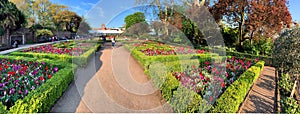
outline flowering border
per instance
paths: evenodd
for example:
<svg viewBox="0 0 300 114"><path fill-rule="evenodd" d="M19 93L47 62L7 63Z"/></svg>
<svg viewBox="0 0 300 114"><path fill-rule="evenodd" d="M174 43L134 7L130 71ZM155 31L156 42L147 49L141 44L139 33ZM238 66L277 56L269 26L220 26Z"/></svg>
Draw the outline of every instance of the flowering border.
<svg viewBox="0 0 300 114"><path fill-rule="evenodd" d="M68 87L68 86L74 79L74 71L76 71L77 67L76 65L75 65L57 60L55 61L46 59L30 58L22 57L18 56L0 56L0 60L5 58L11 60L16 60L35 61L40 62L51 63L51 64L59 67L60 69L54 76L45 83L39 87L32 91L28 93L29 94L22 99L17 100L13 106L9 109L7 111L6 106L4 106L1 102L0 105L0 112L7 113L28 113L45 112L49 112L51 108L54 104L56 101L63 93Z"/></svg>
<svg viewBox="0 0 300 114"><path fill-rule="evenodd" d="M155 71L152 75L150 70L149 72L150 65L154 65L153 62L169 63L173 61L184 60L191 60L191 59L199 61L203 61L216 59L220 59L225 58L221 56L205 54L181 55L157 56L146 56L145 54L129 45L125 44L125 47L130 51L132 56L143 66L146 74L150 77L153 82L162 92L163 97L171 104L175 111L180 112L237 112L240 105L243 101L251 86L255 80L259 75L264 66L264 61L260 61L253 66L252 66L247 70L223 92L217 100L215 104L213 105L208 104L200 95L196 93L191 90L181 88L185 88L180 84L178 82L171 74L170 69L182 69L180 68L176 68L171 64L169 64L170 68L164 69L168 71L160 72ZM243 91L239 94L232 94L232 91ZM252 78L247 79L246 76L252 76ZM186 105L187 101L193 101L187 104ZM187 97L185 93L190 93ZM227 108L222 107L226 104ZM159 67L160 71L163 68ZM239 88L235 88L236 85ZM161 76L154 76L159 75Z"/></svg>

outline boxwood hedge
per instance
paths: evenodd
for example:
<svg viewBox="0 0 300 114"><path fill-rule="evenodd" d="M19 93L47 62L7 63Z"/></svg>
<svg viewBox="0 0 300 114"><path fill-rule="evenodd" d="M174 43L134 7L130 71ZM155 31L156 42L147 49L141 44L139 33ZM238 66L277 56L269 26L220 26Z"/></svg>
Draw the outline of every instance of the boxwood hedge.
<svg viewBox="0 0 300 114"><path fill-rule="evenodd" d="M93 54L94 52L98 50L101 46L100 44L97 44L93 47L92 47L87 51L83 54L79 56L72 56L64 54L55 54L41 53L25 52L27 53L21 52L13 52L8 55L17 56L31 57L36 58L41 58L54 59L54 60L58 59L65 62L74 63L77 65L81 66L85 66L87 64L88 60Z"/></svg>
<svg viewBox="0 0 300 114"><path fill-rule="evenodd" d="M192 67L192 65L203 65L205 61L223 60L227 58L224 56L220 56L214 55L214 56L202 54L188 55L179 55L157 56L146 56L141 52L128 46L125 47L130 50L133 57L139 61L142 66L144 66L145 73L150 77L154 85L160 89L164 98L173 108L175 112L229 112L237 112L240 105L243 101L249 90L251 86L258 77L260 73L264 66L264 61L260 61L250 68L239 77L233 84L229 86L219 98L213 106L208 103L198 94L182 86L178 80L170 73L176 71L180 72L185 71ZM181 59L178 58L181 57Z"/></svg>
<svg viewBox="0 0 300 114"><path fill-rule="evenodd" d="M0 112L3 113L30 113L45 112L49 112L51 108L54 104L58 98L60 98L63 93L68 87L68 86L74 79L74 72L76 72L77 66L77 65L72 64L68 63L58 60L55 61L46 59L30 58L18 56L0 56L0 59L7 58L5 59L12 60L17 60L34 61L41 62L50 63L55 66L57 66L60 70L52 76L54 77L50 79L39 87L32 91L28 93L29 94L22 99L17 100L13 106L8 109L1 103L0 104Z"/></svg>

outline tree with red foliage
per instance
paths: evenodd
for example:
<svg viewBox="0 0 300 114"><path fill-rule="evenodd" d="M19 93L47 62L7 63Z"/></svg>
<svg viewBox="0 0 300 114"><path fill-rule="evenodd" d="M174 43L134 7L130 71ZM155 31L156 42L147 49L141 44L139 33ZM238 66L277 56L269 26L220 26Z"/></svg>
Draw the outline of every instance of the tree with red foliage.
<svg viewBox="0 0 300 114"><path fill-rule="evenodd" d="M280 32L284 27L290 27L291 22L291 15L288 10L287 5L287 1L285 0L230 0L218 0L210 9L211 13L213 14L215 19L219 22L223 19L225 21L229 24L233 25L238 27L239 32L239 36L238 41L240 47L243 41L248 38L245 37L247 34L249 39L252 39L255 33L267 37L271 37L275 34Z"/></svg>

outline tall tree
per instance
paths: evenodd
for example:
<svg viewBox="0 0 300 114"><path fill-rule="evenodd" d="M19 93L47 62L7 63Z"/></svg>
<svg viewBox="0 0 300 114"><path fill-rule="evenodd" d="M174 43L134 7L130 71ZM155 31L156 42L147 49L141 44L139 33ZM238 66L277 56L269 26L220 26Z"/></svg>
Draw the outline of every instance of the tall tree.
<svg viewBox="0 0 300 114"><path fill-rule="evenodd" d="M18 9L14 3L10 2L7 0L1 0L0 3L0 12L3 12L0 15L1 15L0 22L0 24L2 28L5 32L5 38L6 42L4 42L8 45L11 45L11 42L9 37L10 35L11 30L16 30L20 28L25 23L26 23L25 17L23 13Z"/></svg>
<svg viewBox="0 0 300 114"><path fill-rule="evenodd" d="M226 22L230 24L233 24L238 26L239 34L238 42L241 46L241 40L243 39L244 33L243 25L244 25L246 17L248 17L245 15L249 12L250 8L250 7L247 0L218 0L218 2L214 4L214 5L211 9L211 11L215 18L218 23L219 21L220 23L221 19L225 18Z"/></svg>
<svg viewBox="0 0 300 114"><path fill-rule="evenodd" d="M144 13L140 12L136 12L136 13L129 15L125 17L124 22L126 23L125 27L128 33L129 32L130 34L139 35L143 35L141 34L149 32L149 26L147 22L146 21Z"/></svg>
<svg viewBox="0 0 300 114"><path fill-rule="evenodd" d="M136 3L139 4L147 4L148 6L147 5L146 9L148 8L152 8L152 12L158 14L161 21L164 26L164 35L169 35L169 31L168 28L169 24L168 21L168 17L169 13L173 13L169 11L171 10L172 12L173 8L174 4L175 4L175 0L136 0ZM159 10L158 11L158 12L155 11Z"/></svg>
<svg viewBox="0 0 300 114"><path fill-rule="evenodd" d="M32 7L34 1L32 0L9 0L16 5L18 9L22 11L26 18L27 23L26 27L30 27L34 25L36 20L33 13L34 13Z"/></svg>
<svg viewBox="0 0 300 114"><path fill-rule="evenodd" d="M63 11L59 11L54 17L53 15L53 21L57 27L58 28L62 28L59 30L63 30L68 31L75 33L73 32L77 32L78 26L79 28L80 23L82 20L83 19L74 12L67 10L61 10Z"/></svg>
<svg viewBox="0 0 300 114"><path fill-rule="evenodd" d="M89 24L87 23L85 18L83 16L82 18L82 22L80 24L78 31L79 34L87 34L90 32L88 31L92 29L91 28Z"/></svg>
<svg viewBox="0 0 300 114"><path fill-rule="evenodd" d="M238 41L239 47L241 47L242 43L245 39L248 39L244 36L248 35L249 37L248 38L252 39L253 35L253 33L257 32L257 33L268 36L274 35L274 33L278 33L283 27L285 24L288 28L291 22L291 16L287 8L286 4L287 4L286 0L271 0L273 1L267 0L218 0L210 9L211 13L213 14L215 19L220 22L223 18L226 22L237 27L238 27L239 32L239 36Z"/></svg>
<svg viewBox="0 0 300 114"><path fill-rule="evenodd" d="M129 15L125 17L124 22L126 23L125 27L126 29L136 24L137 23L146 22L145 16L144 13L140 12L136 12L136 13Z"/></svg>
<svg viewBox="0 0 300 114"><path fill-rule="evenodd" d="M44 27L53 28L53 23L51 19L50 6L53 4L48 0L35 0L35 2L34 2L32 7L34 11L37 15L37 23L43 26Z"/></svg>
<svg viewBox="0 0 300 114"><path fill-rule="evenodd" d="M271 2L268 0L252 0L254 1L250 2L251 8L251 13L248 14L248 18L245 23L246 27L246 31L249 31L250 40L252 39L255 34L255 33L266 37L270 37L271 38L274 34L278 33L284 28L289 28L292 22L292 18L290 14L286 5L286 0L274 0Z"/></svg>

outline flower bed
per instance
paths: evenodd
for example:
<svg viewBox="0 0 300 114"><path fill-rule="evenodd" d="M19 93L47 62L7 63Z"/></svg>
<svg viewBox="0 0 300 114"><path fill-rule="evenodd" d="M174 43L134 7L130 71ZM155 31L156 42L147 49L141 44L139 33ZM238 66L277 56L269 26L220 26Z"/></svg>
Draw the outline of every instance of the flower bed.
<svg viewBox="0 0 300 114"><path fill-rule="evenodd" d="M264 65L263 61L258 62L257 59L249 60L245 58L239 59L232 57L227 58L219 55L207 52L200 54L175 54L164 55L154 54L151 56L146 54L141 51L150 48L154 50L162 50L160 46L156 46L152 47L146 44L133 45L125 45L126 48L130 50L133 57L139 61L144 68L146 73L151 79L154 85L160 89L164 98L173 107L174 111L179 112L236 112L247 94L251 86L258 77ZM171 47L164 47L163 50L177 49ZM156 45L154 42L150 45ZM218 63L220 64L213 64Z"/></svg>
<svg viewBox="0 0 300 114"><path fill-rule="evenodd" d="M146 73L151 79L154 85L160 89L165 100L168 101L176 112L215 112L213 113L220 112L236 112L239 106L243 101L251 86L259 75L263 67L264 62L259 62L249 68L238 77L236 81L231 84L226 85L226 89L223 91L223 94L218 93L213 93L218 91L222 87L221 83L213 83L215 87L208 91L212 93L213 98L213 102L209 101L211 100L210 96L204 96L193 91L188 87L184 87L173 74L177 71L180 72L184 72L191 71L192 67L195 65L205 66L205 61L193 60L184 60L180 61L176 61L160 63L152 63ZM220 58L211 58L210 61L211 63L219 61ZM219 97L213 96L219 94ZM199 75L198 80L200 77L200 73Z"/></svg>
<svg viewBox="0 0 300 114"><path fill-rule="evenodd" d="M21 60L15 60L11 61L6 59L0 59L0 71L2 75L0 77L0 99L2 103L8 107L10 107L19 99L21 99L25 97L30 91L34 90L48 80L52 78L53 75L57 72L58 72L59 68L50 64L47 64L44 62L41 63Z"/></svg>
<svg viewBox="0 0 300 114"><path fill-rule="evenodd" d="M20 113L45 112L49 112L51 107L53 106L55 102L62 94L67 88L70 82L72 82L74 78L73 72L76 70L76 66L58 60L54 61L46 59L31 58L11 56L0 56L2 72L7 72L7 75L2 75L2 79L1 82L2 86L1 91L1 100L4 104L0 103L0 113ZM36 60L38 62L32 62Z"/></svg>
<svg viewBox="0 0 300 114"><path fill-rule="evenodd" d="M41 46L33 47L26 49L22 50L22 52L42 53L60 54L65 54L73 56L78 56L82 55L86 50L87 52L87 47L89 47L92 45L88 43L76 43L73 41L71 42L66 42L55 44L50 44Z"/></svg>
<svg viewBox="0 0 300 114"><path fill-rule="evenodd" d="M31 57L38 58L57 59L67 62L72 63L74 63L80 66L84 66L87 64L88 60L92 55L92 54L100 48L100 44L90 43L85 43L79 42L81 43L71 44L73 43L54 44L49 46L50 48L43 46L33 48L25 49L24 51L14 52L10 53L10 55L17 56ZM64 46L66 48L60 48ZM63 52L63 51L67 51L68 52ZM79 47L80 49L76 48ZM49 52L51 53L46 53Z"/></svg>
<svg viewBox="0 0 300 114"><path fill-rule="evenodd" d="M188 47L173 46L165 44L160 42L151 41L148 41L140 43L136 43L132 45L130 46L132 46L143 53L148 56L166 55L170 55L187 54L203 54L209 52L208 50L199 49L197 50L187 46Z"/></svg>
<svg viewBox="0 0 300 114"><path fill-rule="evenodd" d="M257 60L249 60L232 57L226 59L226 63L218 63L220 64L213 63L209 62L211 61L206 61L204 65L200 66L193 65L190 70L182 72L174 72L172 73L175 78L179 81L180 81L183 86L188 88L194 91L203 96L206 95L210 96L210 100L214 99L212 98L217 98L219 94L222 94L225 89L232 83L237 79L238 79L240 75L257 62L259 61ZM221 87L217 94L214 96L211 95L211 93L208 93L208 89L213 86L219 86Z"/></svg>

